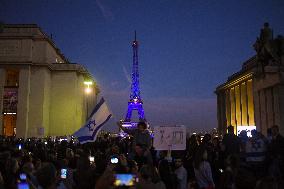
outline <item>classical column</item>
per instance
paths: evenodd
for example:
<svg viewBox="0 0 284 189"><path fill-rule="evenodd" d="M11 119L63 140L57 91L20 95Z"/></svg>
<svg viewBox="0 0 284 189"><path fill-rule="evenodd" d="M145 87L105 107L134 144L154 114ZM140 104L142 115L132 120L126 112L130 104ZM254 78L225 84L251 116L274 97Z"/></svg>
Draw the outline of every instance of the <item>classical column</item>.
<svg viewBox="0 0 284 189"><path fill-rule="evenodd" d="M241 105L242 109L241 107L242 111L242 120L241 122L243 126L247 126L248 124L248 114L247 99L247 87L246 82L245 82L241 84Z"/></svg>
<svg viewBox="0 0 284 189"><path fill-rule="evenodd" d="M3 110L3 102L4 88L5 84L6 70L4 69L0 69L0 135L3 134L3 112L2 114Z"/></svg>
<svg viewBox="0 0 284 189"><path fill-rule="evenodd" d="M230 93L230 89L227 89L225 92L226 100L225 98L226 110L226 117L227 123L226 122L227 127L229 125L231 125L231 108Z"/></svg>
<svg viewBox="0 0 284 189"><path fill-rule="evenodd" d="M279 121L280 123L278 124L281 135L284 135L284 85L278 85L278 90L279 94L278 92L279 98L279 116L280 120Z"/></svg>
<svg viewBox="0 0 284 189"><path fill-rule="evenodd" d="M30 66L27 67L22 69L21 68L19 75L19 79L18 98L17 112L16 131L16 136L18 137L25 138L27 137L28 123L29 102L30 86L30 74L31 76L30 70Z"/></svg>
<svg viewBox="0 0 284 189"><path fill-rule="evenodd" d="M266 130L267 124L266 108L266 99L264 89L262 89L259 94L260 96L259 95L260 99L260 115L261 113L260 117L261 119L260 118L261 125L260 123L261 127L261 131L262 131Z"/></svg>
<svg viewBox="0 0 284 189"><path fill-rule="evenodd" d="M248 118L249 116L248 124L251 125L255 125L254 112L254 103L253 88L253 82L252 80L248 80L247 83L247 89L248 105Z"/></svg>

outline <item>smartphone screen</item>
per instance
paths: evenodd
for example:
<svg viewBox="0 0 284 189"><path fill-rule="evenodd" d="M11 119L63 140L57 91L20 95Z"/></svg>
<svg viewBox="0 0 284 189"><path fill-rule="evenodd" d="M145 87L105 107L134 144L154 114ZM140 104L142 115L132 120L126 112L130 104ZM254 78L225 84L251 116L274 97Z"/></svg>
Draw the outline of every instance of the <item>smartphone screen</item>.
<svg viewBox="0 0 284 189"><path fill-rule="evenodd" d="M18 150L21 150L22 149L22 145L20 143L18 146Z"/></svg>
<svg viewBox="0 0 284 189"><path fill-rule="evenodd" d="M90 156L89 159L92 164L94 161L94 157L92 156Z"/></svg>
<svg viewBox="0 0 284 189"><path fill-rule="evenodd" d="M25 173L21 173L20 176L20 180L25 181L27 179L27 175Z"/></svg>
<svg viewBox="0 0 284 189"><path fill-rule="evenodd" d="M117 164L119 160L118 159L117 157L112 157L111 160L112 165L113 164Z"/></svg>
<svg viewBox="0 0 284 189"><path fill-rule="evenodd" d="M27 182L21 182L23 183L18 183L17 188L20 189L29 189L30 188Z"/></svg>
<svg viewBox="0 0 284 189"><path fill-rule="evenodd" d="M115 174L116 180L115 178L114 186L134 186L135 184L138 180L139 179L135 176L137 175L131 174Z"/></svg>
<svg viewBox="0 0 284 189"><path fill-rule="evenodd" d="M67 169L61 169L61 177L62 179L66 179L67 175Z"/></svg>

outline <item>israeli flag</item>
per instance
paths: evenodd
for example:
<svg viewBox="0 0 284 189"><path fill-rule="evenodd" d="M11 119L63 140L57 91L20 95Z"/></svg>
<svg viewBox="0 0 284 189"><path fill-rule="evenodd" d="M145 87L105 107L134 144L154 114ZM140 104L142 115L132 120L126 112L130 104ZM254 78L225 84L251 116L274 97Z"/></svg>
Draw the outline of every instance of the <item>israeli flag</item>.
<svg viewBox="0 0 284 189"><path fill-rule="evenodd" d="M88 142L94 142L96 139L99 132L105 123L110 119L112 115L109 110L105 102L104 98L101 98L100 102L96 105L89 118L88 119L87 124L80 128L78 131L73 134L73 136L77 137L77 138L81 144Z"/></svg>

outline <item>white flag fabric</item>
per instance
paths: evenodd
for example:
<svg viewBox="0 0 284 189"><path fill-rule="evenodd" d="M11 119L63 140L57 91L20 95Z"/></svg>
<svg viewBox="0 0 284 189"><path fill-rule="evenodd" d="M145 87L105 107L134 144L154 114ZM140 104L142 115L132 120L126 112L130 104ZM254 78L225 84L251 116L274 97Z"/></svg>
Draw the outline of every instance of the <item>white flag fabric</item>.
<svg viewBox="0 0 284 189"><path fill-rule="evenodd" d="M104 124L110 119L112 115L109 110L105 102L104 98L101 98L100 102L98 103L92 112L86 124L73 134L73 136L77 137L77 138L81 144L88 142L92 142L96 140L98 134Z"/></svg>

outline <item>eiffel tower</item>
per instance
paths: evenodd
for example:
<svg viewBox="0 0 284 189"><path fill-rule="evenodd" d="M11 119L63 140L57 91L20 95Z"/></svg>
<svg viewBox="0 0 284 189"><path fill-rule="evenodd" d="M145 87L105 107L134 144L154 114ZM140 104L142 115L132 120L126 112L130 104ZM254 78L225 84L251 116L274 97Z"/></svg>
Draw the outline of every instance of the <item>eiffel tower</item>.
<svg viewBox="0 0 284 189"><path fill-rule="evenodd" d="M131 88L130 99L128 103L128 108L126 116L124 120L124 123L128 123L134 126L133 122L131 122L132 113L135 109L136 110L138 111L139 121L146 121L144 113L143 104L143 102L140 95L139 78L138 65L138 42L136 39L136 30L135 32L135 38L133 42L132 41L133 54L133 58L132 77L132 81Z"/></svg>

